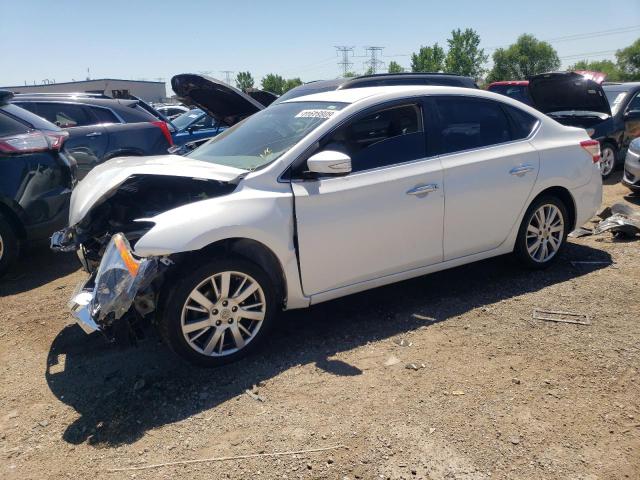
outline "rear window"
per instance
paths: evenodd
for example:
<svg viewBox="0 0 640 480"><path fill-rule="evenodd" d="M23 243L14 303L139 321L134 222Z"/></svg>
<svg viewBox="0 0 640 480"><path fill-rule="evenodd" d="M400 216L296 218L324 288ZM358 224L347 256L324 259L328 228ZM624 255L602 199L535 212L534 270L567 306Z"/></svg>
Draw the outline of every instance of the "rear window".
<svg viewBox="0 0 640 480"><path fill-rule="evenodd" d="M115 115L109 110L104 108L94 107L90 107L93 114L97 119L98 123L102 124L105 123L119 123L119 121Z"/></svg>
<svg viewBox="0 0 640 480"><path fill-rule="evenodd" d="M512 122L512 136L513 140L517 140L526 138L531 134L538 123L538 119L532 115L517 108L504 104L502 106L506 111Z"/></svg>
<svg viewBox="0 0 640 480"><path fill-rule="evenodd" d="M0 137L2 137L10 135L26 133L29 129L25 124L11 117L4 112L4 107L0 111Z"/></svg>
<svg viewBox="0 0 640 480"><path fill-rule="evenodd" d="M532 101L529 95L528 88L526 85L492 85L488 90L492 92L501 94L522 102L526 104L531 105Z"/></svg>

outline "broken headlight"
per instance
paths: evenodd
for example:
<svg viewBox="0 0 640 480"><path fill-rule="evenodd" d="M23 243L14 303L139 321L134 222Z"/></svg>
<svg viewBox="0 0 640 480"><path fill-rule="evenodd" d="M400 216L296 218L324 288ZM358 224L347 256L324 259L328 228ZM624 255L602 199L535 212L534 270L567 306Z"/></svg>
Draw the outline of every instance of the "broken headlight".
<svg viewBox="0 0 640 480"><path fill-rule="evenodd" d="M148 285L155 275L158 269L157 258L136 259L126 238L121 232L113 235L105 251L96 275L93 299L91 305L92 317L100 323L108 323L120 318L129 310L137 293Z"/></svg>

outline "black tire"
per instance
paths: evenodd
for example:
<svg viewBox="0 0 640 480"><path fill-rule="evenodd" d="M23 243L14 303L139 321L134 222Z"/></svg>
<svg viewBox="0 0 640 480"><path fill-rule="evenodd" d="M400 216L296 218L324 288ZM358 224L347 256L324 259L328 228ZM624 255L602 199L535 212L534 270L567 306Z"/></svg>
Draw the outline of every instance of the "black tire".
<svg viewBox="0 0 640 480"><path fill-rule="evenodd" d="M542 269L546 268L555 262L566 244L566 239L570 228L568 210L564 202L557 197L552 195L543 195L535 200L526 211L519 229L514 249L514 253L519 262L524 266L531 269ZM528 227L536 211L544 205L551 205L556 206L562 216L563 223L563 227L559 249L546 261L536 261L529 252L527 247L527 233Z"/></svg>
<svg viewBox="0 0 640 480"><path fill-rule="evenodd" d="M606 142L601 145L601 159L605 157L607 150L610 150L613 157L613 163L610 168L609 172L602 171L602 178L605 179L609 177L615 171L617 164L617 150L615 146L608 142Z"/></svg>
<svg viewBox="0 0 640 480"><path fill-rule="evenodd" d="M184 275L175 275L164 302L159 322L160 333L166 343L174 352L193 364L205 367L215 367L236 361L254 351L268 334L279 307L276 296L277 289L267 273L260 266L242 257L233 256L214 258L192 271L186 270ZM182 319L183 309L193 290L209 278L222 272L238 272L252 278L262 290L265 302L264 317L260 322L260 326L256 333L243 347L232 353L221 356L210 356L198 351L189 344L182 330ZM203 343L212 338L216 327L211 327L210 331L202 335ZM221 311L218 318L224 318L225 311ZM242 319L246 323L254 324L249 320Z"/></svg>
<svg viewBox="0 0 640 480"><path fill-rule="evenodd" d="M15 231L11 224L0 214L0 276L4 275L8 270L8 269L14 265L19 255L19 241Z"/></svg>

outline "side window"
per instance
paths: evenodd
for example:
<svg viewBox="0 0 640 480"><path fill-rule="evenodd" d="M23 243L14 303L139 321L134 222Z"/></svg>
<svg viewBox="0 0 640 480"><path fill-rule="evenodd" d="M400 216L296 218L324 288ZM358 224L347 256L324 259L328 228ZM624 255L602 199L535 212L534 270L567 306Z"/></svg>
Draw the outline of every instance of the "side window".
<svg viewBox="0 0 640 480"><path fill-rule="evenodd" d="M640 93L637 93L633 99L630 102L627 108L627 111L640 111Z"/></svg>
<svg viewBox="0 0 640 480"><path fill-rule="evenodd" d="M25 125L17 120L10 117L10 116L0 113L0 137L5 136L16 134L20 134L28 132L29 128Z"/></svg>
<svg viewBox="0 0 640 480"><path fill-rule="evenodd" d="M213 128L213 118L208 115L205 115L192 124L192 127L194 127L197 129Z"/></svg>
<svg viewBox="0 0 640 480"><path fill-rule="evenodd" d="M38 103L37 106L38 115L48 120L61 128L66 128L90 125L96 123L90 115L87 108L81 105L60 103L46 103Z"/></svg>
<svg viewBox="0 0 640 480"><path fill-rule="evenodd" d="M506 142L511 140L510 126L507 118L499 103L495 101L461 96L437 97L436 102L440 119L440 130L439 135L441 143L441 150L443 154L478 148Z"/></svg>
<svg viewBox="0 0 640 480"><path fill-rule="evenodd" d="M322 150L338 150L350 156L352 163L352 172L356 172L410 161L426 157L426 147L421 110L418 105L413 104L384 109L355 120L339 128L328 140Z"/></svg>
<svg viewBox="0 0 640 480"><path fill-rule="evenodd" d="M120 123L116 116L109 110L107 109L95 107L90 107L91 111L99 124L108 123Z"/></svg>
<svg viewBox="0 0 640 480"><path fill-rule="evenodd" d="M512 139L517 140L527 138L532 132L538 123L538 119L520 109L505 104L501 106L504 108L511 120L512 130Z"/></svg>

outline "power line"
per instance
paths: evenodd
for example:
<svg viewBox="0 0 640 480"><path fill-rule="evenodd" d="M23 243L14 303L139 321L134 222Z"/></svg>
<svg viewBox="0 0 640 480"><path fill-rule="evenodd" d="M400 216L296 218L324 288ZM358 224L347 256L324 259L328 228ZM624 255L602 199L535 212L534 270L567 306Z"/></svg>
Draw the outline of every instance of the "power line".
<svg viewBox="0 0 640 480"><path fill-rule="evenodd" d="M220 72L224 75L225 81L225 82L227 85L231 85L231 76L236 72L228 70L224 70Z"/></svg>
<svg viewBox="0 0 640 480"><path fill-rule="evenodd" d="M561 60L564 59L585 58L588 57L599 56L608 55L612 54L616 52L616 50L607 50L605 51L589 52L559 57Z"/></svg>
<svg viewBox="0 0 640 480"><path fill-rule="evenodd" d="M354 46L335 46L337 55L341 56L341 60L337 62L342 71L343 77L346 77L350 70L353 64L349 59L349 54L353 55Z"/></svg>
<svg viewBox="0 0 640 480"><path fill-rule="evenodd" d="M363 62L364 65L369 67L364 70L374 74L378 72L378 67L382 67L385 63L379 59L379 56L382 56L382 51L385 47L369 46L364 48L369 56L369 60Z"/></svg>

